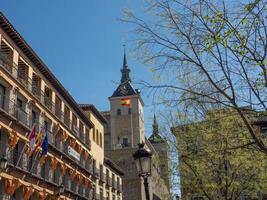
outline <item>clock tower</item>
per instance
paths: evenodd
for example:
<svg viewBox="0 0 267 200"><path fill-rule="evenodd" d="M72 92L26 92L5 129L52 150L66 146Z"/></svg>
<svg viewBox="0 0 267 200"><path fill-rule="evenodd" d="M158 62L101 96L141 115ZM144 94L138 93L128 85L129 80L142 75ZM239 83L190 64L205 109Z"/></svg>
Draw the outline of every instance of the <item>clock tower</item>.
<svg viewBox="0 0 267 200"><path fill-rule="evenodd" d="M130 69L128 66L125 51L124 52L123 64L121 71L121 78L119 86L117 88L109 98L110 104L110 124L111 130L110 134L111 138L110 147L112 149L124 148L137 146L138 143L145 141L144 132L144 117L143 110L144 104L142 99L140 95L140 91L138 89L134 89L131 84Z"/></svg>

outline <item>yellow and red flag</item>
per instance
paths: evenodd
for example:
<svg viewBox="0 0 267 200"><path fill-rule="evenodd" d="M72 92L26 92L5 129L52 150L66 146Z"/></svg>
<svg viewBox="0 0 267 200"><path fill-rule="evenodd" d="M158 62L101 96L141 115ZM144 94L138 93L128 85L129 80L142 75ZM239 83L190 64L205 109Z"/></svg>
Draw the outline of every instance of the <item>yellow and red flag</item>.
<svg viewBox="0 0 267 200"><path fill-rule="evenodd" d="M121 105L124 106L129 107L131 104L131 99L129 98L122 98L120 101Z"/></svg>

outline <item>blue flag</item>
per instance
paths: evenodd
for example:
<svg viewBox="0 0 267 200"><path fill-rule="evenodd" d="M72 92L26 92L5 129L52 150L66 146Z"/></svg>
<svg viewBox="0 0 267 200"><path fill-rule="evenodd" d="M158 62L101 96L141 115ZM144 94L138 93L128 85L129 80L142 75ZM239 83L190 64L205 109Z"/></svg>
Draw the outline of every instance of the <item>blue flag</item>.
<svg viewBox="0 0 267 200"><path fill-rule="evenodd" d="M42 148L41 157L47 154L48 152L48 137L47 132L41 146Z"/></svg>

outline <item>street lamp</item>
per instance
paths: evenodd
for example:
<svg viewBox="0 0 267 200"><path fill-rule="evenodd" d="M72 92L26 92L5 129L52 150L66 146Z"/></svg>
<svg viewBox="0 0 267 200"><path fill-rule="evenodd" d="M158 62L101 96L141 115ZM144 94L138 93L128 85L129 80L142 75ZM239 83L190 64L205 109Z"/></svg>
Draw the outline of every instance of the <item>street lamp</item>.
<svg viewBox="0 0 267 200"><path fill-rule="evenodd" d="M3 155L0 159L0 170L2 171L6 169L7 168L7 164L8 162L5 155Z"/></svg>
<svg viewBox="0 0 267 200"><path fill-rule="evenodd" d="M137 145L139 146L139 148L133 155L138 173L138 175L144 179L144 186L145 190L146 200L150 200L149 194L148 179L148 178L151 174L152 153L145 149L144 146L146 144L142 143Z"/></svg>

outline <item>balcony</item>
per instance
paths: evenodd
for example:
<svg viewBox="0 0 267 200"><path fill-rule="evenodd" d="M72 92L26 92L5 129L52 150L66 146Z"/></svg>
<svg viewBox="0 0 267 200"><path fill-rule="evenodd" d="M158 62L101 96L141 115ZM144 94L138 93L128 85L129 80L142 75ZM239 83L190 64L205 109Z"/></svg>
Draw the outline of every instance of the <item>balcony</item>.
<svg viewBox="0 0 267 200"><path fill-rule="evenodd" d="M77 126L73 124L72 127L72 129L77 136L79 136L79 130Z"/></svg>
<svg viewBox="0 0 267 200"><path fill-rule="evenodd" d="M32 86L32 94L37 98L40 100L41 100L41 91L40 87L34 86Z"/></svg>
<svg viewBox="0 0 267 200"><path fill-rule="evenodd" d="M2 49L0 47L0 65L4 68L11 73L12 73L12 66L11 68L12 64L12 60L9 58L12 57L8 54L4 53Z"/></svg>
<svg viewBox="0 0 267 200"><path fill-rule="evenodd" d="M55 115L61 120L63 119L61 118L62 116L62 110L58 108L55 108Z"/></svg>
<svg viewBox="0 0 267 200"><path fill-rule="evenodd" d="M16 102L12 100L10 100L8 96L0 95L0 109L6 113L7 114L15 118L21 123L28 128L30 128L29 120L29 115L24 109L17 107Z"/></svg>
<svg viewBox="0 0 267 200"><path fill-rule="evenodd" d="M53 104L52 99L49 97L44 95L42 91L41 94L43 101L44 106L50 110L52 113L52 108Z"/></svg>
<svg viewBox="0 0 267 200"><path fill-rule="evenodd" d="M20 108L16 108L15 115L18 121L24 124L24 125L29 127L29 120L28 113L24 110Z"/></svg>
<svg viewBox="0 0 267 200"><path fill-rule="evenodd" d="M69 127L70 127L71 121L69 117L70 116L64 115L64 124Z"/></svg>

